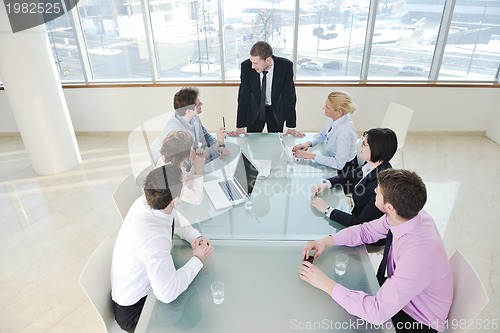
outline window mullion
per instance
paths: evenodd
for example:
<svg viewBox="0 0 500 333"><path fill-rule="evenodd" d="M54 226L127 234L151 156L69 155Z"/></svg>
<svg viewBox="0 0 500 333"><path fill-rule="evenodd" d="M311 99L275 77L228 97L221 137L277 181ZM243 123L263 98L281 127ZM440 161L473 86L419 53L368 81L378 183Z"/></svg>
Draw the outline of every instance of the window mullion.
<svg viewBox="0 0 500 333"><path fill-rule="evenodd" d="M368 17L367 26L363 56L360 75L360 79L362 82L366 82L368 78L369 67L370 59L372 48L372 44L375 26L377 12L379 0L371 0L370 5Z"/></svg>
<svg viewBox="0 0 500 333"><path fill-rule="evenodd" d="M444 54L453 15L456 0L449 0L446 1L436 41L436 43L429 73L429 82L437 82L442 61Z"/></svg>
<svg viewBox="0 0 500 333"><path fill-rule="evenodd" d="M146 47L148 52L150 69L151 71L151 75L153 83L157 83L159 80L159 76L154 41L151 19L149 8L149 0L141 0L141 6L144 25L145 33L145 37Z"/></svg>
<svg viewBox="0 0 500 333"><path fill-rule="evenodd" d="M68 0L74 4L71 10L66 13L69 15L71 24L74 32L75 39L75 43L78 51L78 55L82 68L83 76L84 80L87 84L94 81L92 69L85 37L83 33L83 29L79 13L79 9L77 3L74 3L77 0Z"/></svg>

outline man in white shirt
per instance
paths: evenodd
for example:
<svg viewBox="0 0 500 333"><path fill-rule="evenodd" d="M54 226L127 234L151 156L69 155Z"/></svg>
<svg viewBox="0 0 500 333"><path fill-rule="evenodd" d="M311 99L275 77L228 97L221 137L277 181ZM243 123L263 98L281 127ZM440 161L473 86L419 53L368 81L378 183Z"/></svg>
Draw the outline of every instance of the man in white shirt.
<svg viewBox="0 0 500 333"><path fill-rule="evenodd" d="M182 187L182 171L177 165L165 165L150 172L146 178L144 189L145 194L136 200L129 210L118 235L114 249L111 273L112 296L115 318L120 327L128 332L134 332L147 295L151 288L158 300L167 303L174 301L180 294L186 290L203 266L202 262L213 252L213 247L209 239L203 236L187 222L185 218L175 210ZM193 246L193 257L182 267L176 270L171 255L172 239L174 232Z"/></svg>

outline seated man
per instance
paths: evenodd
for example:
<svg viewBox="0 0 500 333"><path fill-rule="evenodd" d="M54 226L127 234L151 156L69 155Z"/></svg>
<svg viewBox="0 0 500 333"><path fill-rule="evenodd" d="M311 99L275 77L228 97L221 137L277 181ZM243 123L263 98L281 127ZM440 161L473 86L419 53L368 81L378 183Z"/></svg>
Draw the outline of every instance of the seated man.
<svg viewBox="0 0 500 333"><path fill-rule="evenodd" d="M375 325L381 324L391 318L397 332L436 332L444 329L453 298L453 282L451 269L443 242L432 218L422 209L427 198L425 185L416 173L405 170L388 169L380 172L378 178L378 186L376 190L376 205L385 215L373 221L349 227L322 239L310 242L304 247L302 255L307 259L311 250L316 250L314 257L321 255L327 246L357 246L364 243L373 243L387 236L387 241L382 262L377 274L381 287L374 297L361 291L351 290L332 280L314 265L305 260L299 271L301 279L324 291L351 314Z"/></svg>
<svg viewBox="0 0 500 333"><path fill-rule="evenodd" d="M224 141L227 136L225 128L220 128L217 133L217 139L210 135L202 123L198 115L202 112L202 103L199 97L199 93L198 89L190 87L186 87L177 92L174 96L174 100L173 105L176 113L167 122L161 134L164 139L170 132L180 130L188 131L194 138L193 148L206 147L206 163L222 155L226 155L230 152L225 147Z"/></svg>
<svg viewBox="0 0 500 333"><path fill-rule="evenodd" d="M182 170L176 165L167 165L153 170L146 177L144 189L145 194L138 198L131 207L125 219L118 235L114 249L111 271L112 298L115 318L120 327L127 332L134 332L148 293L151 288L157 299L165 303L170 303L186 290L203 266L202 262L212 253L213 247L210 241L195 229L175 210L182 188ZM183 239L189 242L193 249L193 257L183 266L176 271L171 255L172 241L174 231Z"/></svg>

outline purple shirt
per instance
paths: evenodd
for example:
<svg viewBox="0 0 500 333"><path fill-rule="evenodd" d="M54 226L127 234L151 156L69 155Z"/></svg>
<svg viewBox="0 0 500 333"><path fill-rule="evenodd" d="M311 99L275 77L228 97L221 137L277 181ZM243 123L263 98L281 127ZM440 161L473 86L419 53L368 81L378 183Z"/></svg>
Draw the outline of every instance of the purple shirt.
<svg viewBox="0 0 500 333"><path fill-rule="evenodd" d="M335 245L357 246L366 243L373 243L386 236L390 227L393 234L393 240L387 262L387 279L375 296L370 295L360 291L350 290L337 283L332 292L332 298L350 313L376 325L383 323L391 318L402 309L406 313L416 320L440 331L445 329L445 321L449 312L453 297L453 282L451 268L442 240L433 220L429 214L422 210L416 217L397 226L391 226L386 215L371 222L347 228L333 235Z"/></svg>

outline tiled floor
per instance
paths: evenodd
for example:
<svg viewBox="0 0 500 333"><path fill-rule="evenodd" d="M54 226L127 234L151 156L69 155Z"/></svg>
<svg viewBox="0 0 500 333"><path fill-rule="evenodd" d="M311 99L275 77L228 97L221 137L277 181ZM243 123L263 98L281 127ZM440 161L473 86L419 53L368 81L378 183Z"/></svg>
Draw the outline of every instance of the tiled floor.
<svg viewBox="0 0 500 333"><path fill-rule="evenodd" d="M112 136L79 136L78 140L83 160L80 166L60 175L43 177L34 174L21 139L17 137L0 137L0 262L1 270L0 279L1 291L0 332L103 332L97 315L77 283L78 276L89 255L107 235L115 236L122 222L111 198L114 189L130 170L126 136ZM429 197L426 208L434 217L442 234L449 255L459 248L473 264L490 296L490 303L478 318L482 320L500 319L500 193L500 147L483 136L408 136L404 153L405 167L418 172L427 184ZM396 155L394 163L396 167L401 165L401 156Z"/></svg>

